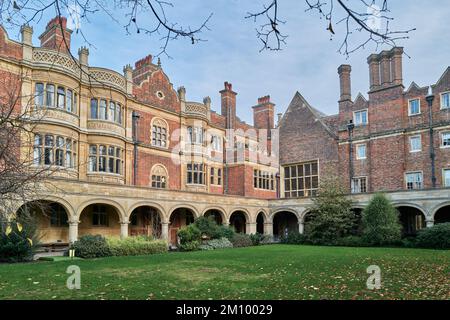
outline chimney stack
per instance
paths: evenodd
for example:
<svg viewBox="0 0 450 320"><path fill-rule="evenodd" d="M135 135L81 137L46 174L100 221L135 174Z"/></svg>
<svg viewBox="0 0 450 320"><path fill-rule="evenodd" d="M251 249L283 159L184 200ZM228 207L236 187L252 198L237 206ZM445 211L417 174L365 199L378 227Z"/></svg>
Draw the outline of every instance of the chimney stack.
<svg viewBox="0 0 450 320"><path fill-rule="evenodd" d="M381 83L380 82L380 66L379 57L377 54L373 54L368 57L367 61L369 65L370 88L371 91L376 90L380 87Z"/></svg>
<svg viewBox="0 0 450 320"><path fill-rule="evenodd" d="M392 83L391 82L391 55L389 51L382 51L380 54L380 63L381 69L380 67L381 83L381 87L385 87Z"/></svg>
<svg viewBox="0 0 450 320"><path fill-rule="evenodd" d="M235 128L236 114L236 97L237 93L232 90L232 84L225 81L224 85L224 89L220 91L221 97L221 112L222 116L226 117L226 129L231 129Z"/></svg>
<svg viewBox="0 0 450 320"><path fill-rule="evenodd" d="M153 64L152 59L153 59L152 55L148 55L142 59L138 60L135 64L135 67L133 71L133 81L135 84L139 84L144 80L148 77L147 76L153 72L158 69L158 66Z"/></svg>
<svg viewBox="0 0 450 320"><path fill-rule="evenodd" d="M351 101L351 66L349 65L342 65L338 68L338 72L340 80L340 101Z"/></svg>
<svg viewBox="0 0 450 320"><path fill-rule="evenodd" d="M67 19L64 17L58 16L49 21L43 34L39 38L41 42L41 47L46 48L53 49L62 52L66 53L70 51L70 47L72 30L67 28Z"/></svg>
<svg viewBox="0 0 450 320"><path fill-rule="evenodd" d="M367 60L369 65L370 83L370 90L372 91L398 85L403 85L402 65L403 47L395 47L388 51L383 51L379 54L373 54L369 56Z"/></svg>
<svg viewBox="0 0 450 320"><path fill-rule="evenodd" d="M392 68L391 66L392 72L392 76L393 84L398 85L403 85L402 64L403 53L404 51L402 47L396 47L391 50L392 54Z"/></svg>
<svg viewBox="0 0 450 320"><path fill-rule="evenodd" d="M270 100L270 96L266 94L266 96L258 98L258 104L252 107L253 109L254 127L258 129L265 129L269 130L274 128L274 109L275 105Z"/></svg>

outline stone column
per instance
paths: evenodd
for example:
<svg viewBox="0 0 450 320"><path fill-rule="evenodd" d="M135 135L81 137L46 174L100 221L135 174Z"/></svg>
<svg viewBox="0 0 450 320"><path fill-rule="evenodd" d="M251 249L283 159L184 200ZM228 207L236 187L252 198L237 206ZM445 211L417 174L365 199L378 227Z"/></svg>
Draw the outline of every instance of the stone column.
<svg viewBox="0 0 450 320"><path fill-rule="evenodd" d="M130 222L121 222L120 225L120 235L121 239L127 238L128 237L129 223Z"/></svg>
<svg viewBox="0 0 450 320"><path fill-rule="evenodd" d="M165 222L162 222L162 230L161 235L162 239L167 240L169 239L169 223Z"/></svg>
<svg viewBox="0 0 450 320"><path fill-rule="evenodd" d="M301 222L299 224L299 233L302 234L304 233L304 224L305 223Z"/></svg>
<svg viewBox="0 0 450 320"><path fill-rule="evenodd" d="M266 235L273 236L273 223L271 222L265 222L264 225L264 234Z"/></svg>
<svg viewBox="0 0 450 320"><path fill-rule="evenodd" d="M256 223L247 223L246 226L246 233L249 234L256 234Z"/></svg>
<svg viewBox="0 0 450 320"><path fill-rule="evenodd" d="M426 220L426 227L429 228L434 226L434 220Z"/></svg>
<svg viewBox="0 0 450 320"><path fill-rule="evenodd" d="M78 238L78 226L79 222L77 221L70 221L69 224L69 241L70 243L74 243Z"/></svg>

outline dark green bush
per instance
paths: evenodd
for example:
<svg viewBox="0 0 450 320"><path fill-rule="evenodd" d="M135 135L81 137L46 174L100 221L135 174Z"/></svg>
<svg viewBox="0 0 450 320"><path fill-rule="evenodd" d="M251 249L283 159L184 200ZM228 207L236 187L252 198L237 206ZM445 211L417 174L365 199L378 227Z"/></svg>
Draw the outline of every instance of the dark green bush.
<svg viewBox="0 0 450 320"><path fill-rule="evenodd" d="M399 222L399 217L398 212L387 197L382 194L376 194L370 201L366 208L362 211L363 235L363 241L370 245L395 245L401 243L401 230L402 228Z"/></svg>
<svg viewBox="0 0 450 320"><path fill-rule="evenodd" d="M280 242L284 244L304 244L308 243L308 237L303 234L297 233L293 232L295 233L290 233L286 236L288 237L283 237Z"/></svg>
<svg viewBox="0 0 450 320"><path fill-rule="evenodd" d="M256 246L260 245L261 243L264 239L264 235L260 234L261 233L257 233L255 234L251 234L250 237L251 240L253 245Z"/></svg>
<svg viewBox="0 0 450 320"><path fill-rule="evenodd" d="M75 250L75 256L83 258L90 258L105 257L113 255L112 254L111 250L108 245L107 240L103 236L99 235L86 235L79 238L79 240L74 243L71 248Z"/></svg>
<svg viewBox="0 0 450 320"><path fill-rule="evenodd" d="M37 228L35 220L30 215L24 214L9 222L4 222L0 223L0 262L7 262L11 263L16 262L23 262L32 260L36 249L38 245Z"/></svg>
<svg viewBox="0 0 450 320"><path fill-rule="evenodd" d="M129 237L124 239L112 238L107 238L107 243L112 255L117 256L124 256L147 255L167 252L168 247L166 241L162 240L154 240L147 237L141 236L134 237Z"/></svg>
<svg viewBox="0 0 450 320"><path fill-rule="evenodd" d="M351 247L362 247L367 246L367 245L361 237L357 236L349 236L342 238L338 239L336 245L340 246Z"/></svg>
<svg viewBox="0 0 450 320"><path fill-rule="evenodd" d="M421 248L444 249L450 249L450 223L443 223L441 224L437 224L432 227L423 229L419 231L416 240L415 245Z"/></svg>
<svg viewBox="0 0 450 320"><path fill-rule="evenodd" d="M181 244L180 245L179 247L181 251L192 251L199 250L200 245L200 241L196 240L195 240L193 241L192 241Z"/></svg>
<svg viewBox="0 0 450 320"><path fill-rule="evenodd" d="M233 243L233 247L246 247L251 246L253 245L252 240L251 240L249 235L240 233L235 233L232 239L231 240L232 245Z"/></svg>
<svg viewBox="0 0 450 320"><path fill-rule="evenodd" d="M199 228L194 224L190 224L190 225L184 227L179 230L177 234L180 239L180 244L183 245L187 244L187 243L195 241L200 242L202 234Z"/></svg>

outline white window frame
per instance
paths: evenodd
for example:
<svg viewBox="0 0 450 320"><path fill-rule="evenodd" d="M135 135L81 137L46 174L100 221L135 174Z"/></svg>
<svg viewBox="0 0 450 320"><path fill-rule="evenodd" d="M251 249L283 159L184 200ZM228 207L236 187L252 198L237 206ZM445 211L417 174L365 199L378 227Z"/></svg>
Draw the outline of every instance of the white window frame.
<svg viewBox="0 0 450 320"><path fill-rule="evenodd" d="M361 109L363 110L358 110L353 112L353 121L355 126L364 126L369 124L369 118L368 109ZM357 123L356 118L356 114L362 113L365 112L366 114L366 121L365 123L359 122L361 123ZM362 122L362 118L361 116L361 120Z"/></svg>
<svg viewBox="0 0 450 320"><path fill-rule="evenodd" d="M442 132L440 133L441 139L441 146L439 147L444 148L450 148L450 144L448 145L444 145L444 135L446 134L450 135L450 131L445 131L447 132Z"/></svg>
<svg viewBox="0 0 450 320"><path fill-rule="evenodd" d="M423 171L413 171L409 172L405 172L405 184L406 190L420 190L424 188L424 184ZM420 174L421 179L420 184L421 184L420 188L418 188L408 189L408 178L407 180L409 174Z"/></svg>
<svg viewBox="0 0 450 320"><path fill-rule="evenodd" d="M354 194L358 194L367 193L368 191L368 177L366 176L361 176L357 177L353 177L351 183L351 193ZM365 179L365 191L362 191L361 184L362 183L360 183L362 179ZM359 189L360 190L356 191L355 186L355 181L359 181Z"/></svg>
<svg viewBox="0 0 450 320"><path fill-rule="evenodd" d="M408 102L408 116L416 116L421 114L421 99L419 98L415 98L413 99L409 99ZM414 101L418 101L418 113L411 113L411 102Z"/></svg>
<svg viewBox="0 0 450 320"><path fill-rule="evenodd" d="M442 170L442 179L443 183L442 183L444 187L450 187L450 177L448 182L447 184L446 177L446 172L448 172L450 176L450 168L447 168Z"/></svg>
<svg viewBox="0 0 450 320"><path fill-rule="evenodd" d="M443 101L444 101L443 97L444 95L448 95L450 100L450 91L446 91L448 92L442 92L440 95L440 103L441 101L440 105L441 109L446 110L446 109L450 109L450 105L448 106L444 106Z"/></svg>
<svg viewBox="0 0 450 320"><path fill-rule="evenodd" d="M422 150L422 136L420 135L413 135L415 136L410 136L409 139L410 153L414 153L421 152ZM414 138L419 138L420 144L420 149L415 150L414 151L412 142Z"/></svg>
<svg viewBox="0 0 450 320"><path fill-rule="evenodd" d="M363 143L364 144L357 144L356 147L356 159L359 160L363 160L367 159L367 144ZM360 157L359 152L360 147L364 147L364 157Z"/></svg>

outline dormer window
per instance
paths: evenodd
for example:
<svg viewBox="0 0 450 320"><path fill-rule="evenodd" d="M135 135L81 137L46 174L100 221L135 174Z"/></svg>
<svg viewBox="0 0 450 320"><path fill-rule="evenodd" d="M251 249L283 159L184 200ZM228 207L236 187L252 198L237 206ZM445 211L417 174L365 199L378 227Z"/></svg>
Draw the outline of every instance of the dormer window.
<svg viewBox="0 0 450 320"><path fill-rule="evenodd" d="M368 115L367 110L360 110L362 111L358 111L354 112L354 122L355 126L360 126L369 124L368 123Z"/></svg>

